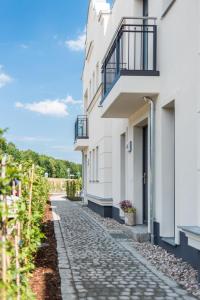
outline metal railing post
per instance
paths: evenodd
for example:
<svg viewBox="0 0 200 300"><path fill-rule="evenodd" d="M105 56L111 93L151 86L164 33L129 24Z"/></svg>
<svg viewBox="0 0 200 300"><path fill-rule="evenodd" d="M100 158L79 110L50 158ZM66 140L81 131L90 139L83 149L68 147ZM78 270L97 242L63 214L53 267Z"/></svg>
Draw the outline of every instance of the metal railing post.
<svg viewBox="0 0 200 300"><path fill-rule="evenodd" d="M155 25L152 27L154 28L153 33L154 31L153 36L153 70L156 71L157 67L157 26Z"/></svg>
<svg viewBox="0 0 200 300"><path fill-rule="evenodd" d="M116 43L116 75L118 75L120 71L120 40L121 39L117 38Z"/></svg>

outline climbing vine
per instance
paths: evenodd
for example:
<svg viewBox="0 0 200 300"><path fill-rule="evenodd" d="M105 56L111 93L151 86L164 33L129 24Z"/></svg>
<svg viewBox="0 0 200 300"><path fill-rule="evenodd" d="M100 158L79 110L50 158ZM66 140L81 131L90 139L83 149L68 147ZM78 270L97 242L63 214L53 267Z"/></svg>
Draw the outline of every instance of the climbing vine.
<svg viewBox="0 0 200 300"><path fill-rule="evenodd" d="M23 300L35 299L29 285L29 281L31 272L34 268L34 258L44 236L41 230L41 225L49 193L49 189L47 181L44 176L44 172L40 167L33 165L31 161L27 161L15 162L12 157L1 154L0 157L0 251L1 255L0 262L0 272L1 276L0 283L0 299L5 300L12 299Z"/></svg>

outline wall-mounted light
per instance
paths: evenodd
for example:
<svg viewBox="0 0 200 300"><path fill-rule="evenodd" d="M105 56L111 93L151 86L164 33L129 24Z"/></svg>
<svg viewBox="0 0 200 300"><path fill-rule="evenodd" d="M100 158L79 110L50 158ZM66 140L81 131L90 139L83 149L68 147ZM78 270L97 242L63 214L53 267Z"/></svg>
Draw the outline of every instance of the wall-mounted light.
<svg viewBox="0 0 200 300"><path fill-rule="evenodd" d="M133 146L132 145L132 141L130 141L128 142L126 147L128 152L131 153L132 151Z"/></svg>

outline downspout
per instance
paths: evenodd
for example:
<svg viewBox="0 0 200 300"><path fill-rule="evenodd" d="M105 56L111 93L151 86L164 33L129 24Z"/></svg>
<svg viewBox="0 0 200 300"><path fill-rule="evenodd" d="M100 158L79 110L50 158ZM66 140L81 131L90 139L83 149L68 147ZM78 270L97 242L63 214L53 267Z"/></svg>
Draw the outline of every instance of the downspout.
<svg viewBox="0 0 200 300"><path fill-rule="evenodd" d="M84 155L84 151L81 151L82 155L82 203L84 206L85 202L85 170Z"/></svg>
<svg viewBox="0 0 200 300"><path fill-rule="evenodd" d="M150 121L149 128L150 126L149 134L150 132L149 141L149 181L148 179L149 185L149 194L150 214L149 212L150 218L150 227L151 243L154 244L154 228L155 208L154 202L155 196L155 104L153 100L149 97L144 97L144 101L150 105L149 115Z"/></svg>

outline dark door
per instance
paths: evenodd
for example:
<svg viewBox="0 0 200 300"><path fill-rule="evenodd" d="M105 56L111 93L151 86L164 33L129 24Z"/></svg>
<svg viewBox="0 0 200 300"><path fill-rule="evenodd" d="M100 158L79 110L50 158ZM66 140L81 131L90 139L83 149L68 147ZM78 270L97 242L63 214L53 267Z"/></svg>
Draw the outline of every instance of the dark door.
<svg viewBox="0 0 200 300"><path fill-rule="evenodd" d="M148 0L143 0L143 16L146 17L148 16Z"/></svg>
<svg viewBox="0 0 200 300"><path fill-rule="evenodd" d="M143 220L144 224L147 224L148 222L148 126L145 126L143 129Z"/></svg>

